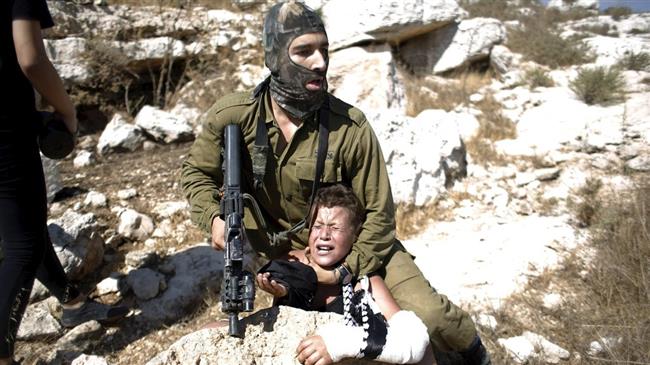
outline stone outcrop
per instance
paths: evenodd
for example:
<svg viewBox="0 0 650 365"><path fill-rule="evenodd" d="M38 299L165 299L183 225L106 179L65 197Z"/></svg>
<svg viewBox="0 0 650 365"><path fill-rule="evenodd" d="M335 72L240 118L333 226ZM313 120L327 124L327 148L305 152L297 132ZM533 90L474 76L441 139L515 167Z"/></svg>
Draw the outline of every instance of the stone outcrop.
<svg viewBox="0 0 650 365"><path fill-rule="evenodd" d="M333 321L342 321L342 315L331 313L309 312L289 307L280 306L262 310L247 317L242 321L246 327L246 332L243 339L227 336L228 327L204 329L183 337L166 350L149 361L146 365L215 364L264 365L299 365L295 355L295 350L302 339L312 334L320 326ZM378 363L366 360L345 360L339 364L352 364L367 365Z"/></svg>
<svg viewBox="0 0 650 365"><path fill-rule="evenodd" d="M473 18L456 23L452 23L434 32L430 32L410 39L400 46L401 59L407 64L412 71L420 75L437 74L452 70L467 65L472 62L488 58L492 47L503 42L506 35L505 27L499 20L488 18Z"/></svg>
<svg viewBox="0 0 650 365"><path fill-rule="evenodd" d="M347 47L363 42L375 42L397 44L407 39L430 32L465 16L465 11L453 0L434 0L430 1L420 0L359 1L337 0L331 0L324 4L321 9L328 33L330 47L334 50Z"/></svg>

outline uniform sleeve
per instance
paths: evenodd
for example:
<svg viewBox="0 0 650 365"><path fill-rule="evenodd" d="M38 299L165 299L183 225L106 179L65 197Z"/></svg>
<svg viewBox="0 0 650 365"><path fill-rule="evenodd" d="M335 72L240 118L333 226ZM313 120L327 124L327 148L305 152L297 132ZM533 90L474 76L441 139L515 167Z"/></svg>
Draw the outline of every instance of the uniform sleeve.
<svg viewBox="0 0 650 365"><path fill-rule="evenodd" d="M197 137L186 159L182 164L181 177L181 187L190 204L191 220L207 233L211 233L212 220L220 214L220 202L216 195L223 182L222 159L221 154L223 143L222 133L224 125L222 115L216 113L212 110L208 112L209 116L204 124L201 132Z"/></svg>
<svg viewBox="0 0 650 365"><path fill-rule="evenodd" d="M369 124L365 122L360 125L359 135L355 137L352 151L351 182L352 188L366 209L366 218L359 236L346 260L346 262L355 276L365 275L378 270L382 267L387 256L391 251L395 237L394 205L386 166L379 143Z"/></svg>
<svg viewBox="0 0 650 365"><path fill-rule="evenodd" d="M17 20L17 19L28 20L39 20L42 30L53 26L54 24L46 2L45 0L16 0L13 5L12 12L12 19Z"/></svg>

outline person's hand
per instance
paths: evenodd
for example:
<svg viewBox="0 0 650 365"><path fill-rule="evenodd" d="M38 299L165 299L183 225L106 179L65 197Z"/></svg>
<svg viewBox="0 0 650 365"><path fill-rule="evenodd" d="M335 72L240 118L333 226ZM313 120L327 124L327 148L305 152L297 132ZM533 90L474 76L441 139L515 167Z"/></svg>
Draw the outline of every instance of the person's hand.
<svg viewBox="0 0 650 365"><path fill-rule="evenodd" d="M78 134L78 121L76 116L76 112L74 110L70 113L66 114L55 112L55 116L63 121L66 126L66 127L70 133L74 136L76 143L76 139Z"/></svg>
<svg viewBox="0 0 650 365"><path fill-rule="evenodd" d="M267 292L277 298L287 296L288 292L287 288L283 285L274 280L270 278L270 273L266 272L267 273L263 273L257 274L256 279L259 288Z"/></svg>
<svg viewBox="0 0 650 365"><path fill-rule="evenodd" d="M313 268L317 275L318 283L322 284L331 285L338 284L338 279L336 270L330 270L323 268L313 261L311 260L309 246L305 250L305 256L309 265Z"/></svg>
<svg viewBox="0 0 650 365"><path fill-rule="evenodd" d="M224 239L225 241L225 223L220 217L215 217L212 222L211 233L211 241L213 248L220 251L224 250L225 244Z"/></svg>
<svg viewBox="0 0 650 365"><path fill-rule="evenodd" d="M328 365L333 363L332 359L321 336L315 335L304 338L300 343L296 351L297 353L297 358L300 363L306 365Z"/></svg>

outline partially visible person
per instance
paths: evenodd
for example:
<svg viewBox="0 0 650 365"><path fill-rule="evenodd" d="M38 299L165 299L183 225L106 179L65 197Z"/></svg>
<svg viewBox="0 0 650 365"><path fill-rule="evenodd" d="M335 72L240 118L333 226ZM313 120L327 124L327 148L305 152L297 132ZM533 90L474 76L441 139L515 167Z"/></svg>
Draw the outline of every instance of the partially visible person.
<svg viewBox="0 0 650 365"><path fill-rule="evenodd" d="M348 283L340 284L318 284L315 269L333 270L342 263L350 251L360 231L365 215L362 205L349 187L339 184L319 189L315 196L310 216L310 228L307 248L303 250L293 250L288 257L291 262L273 260L263 267L256 278L260 288L274 295L277 303L306 309L337 312L344 315L346 324L330 324L318 329L317 333L302 340L297 349L298 359L304 365L327 365L345 358L364 358L391 363L404 363L435 364L425 324L412 312L401 309L379 275L373 273Z"/></svg>
<svg viewBox="0 0 650 365"><path fill-rule="evenodd" d="M41 126L40 116L35 107L34 88L53 107L72 136L76 135L78 127L75 109L57 73L45 52L41 30L54 25L45 0L3 0L0 6L0 97L0 238L3 256L0 267L0 365L17 364L13 356L17 332L36 276L63 305L62 322L65 327L72 327L89 320L112 320L123 317L128 313L127 307L111 307L90 300L69 282L52 246L47 230L47 208L46 189L37 140L37 135Z"/></svg>

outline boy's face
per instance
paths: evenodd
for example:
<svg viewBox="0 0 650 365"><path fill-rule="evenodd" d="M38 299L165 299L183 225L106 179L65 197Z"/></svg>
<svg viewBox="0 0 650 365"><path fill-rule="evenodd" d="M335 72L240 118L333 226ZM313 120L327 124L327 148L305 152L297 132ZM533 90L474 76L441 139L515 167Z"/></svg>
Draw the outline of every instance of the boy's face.
<svg viewBox="0 0 650 365"><path fill-rule="evenodd" d="M349 252L356 238L351 222L350 212L346 209L341 207L331 207L333 208L320 207L316 214L316 218L312 226L309 237L309 246L311 258L315 263L324 268L331 268L337 265Z"/></svg>
<svg viewBox="0 0 650 365"><path fill-rule="evenodd" d="M292 62L309 70L317 72L312 79L306 80L304 87L310 91L319 91L325 87L325 79L324 75L327 70L329 61L328 51L329 45L327 37L323 32L316 33L308 33L298 36L290 43L288 51L289 57Z"/></svg>

